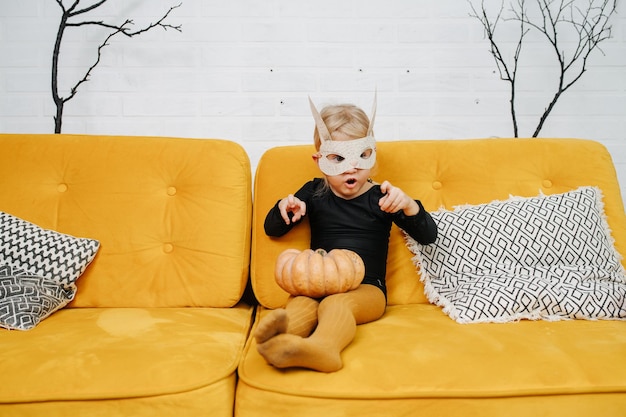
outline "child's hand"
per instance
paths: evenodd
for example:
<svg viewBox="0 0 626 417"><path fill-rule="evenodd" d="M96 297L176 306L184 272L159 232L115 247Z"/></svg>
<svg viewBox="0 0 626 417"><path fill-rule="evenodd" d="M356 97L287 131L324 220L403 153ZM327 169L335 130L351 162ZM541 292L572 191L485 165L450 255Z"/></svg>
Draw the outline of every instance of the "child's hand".
<svg viewBox="0 0 626 417"><path fill-rule="evenodd" d="M419 211L419 205L399 188L392 185L388 181L384 181L380 187L381 191L385 194L379 201L379 205L382 211L390 213L395 213L403 209L404 215L411 216L417 214Z"/></svg>
<svg viewBox="0 0 626 417"><path fill-rule="evenodd" d="M280 211L281 216L284 220L287 225L292 221L295 222L301 219L306 213L306 203L302 201L293 195L291 194L279 201L278 207ZM293 213L292 219L290 220L288 213Z"/></svg>

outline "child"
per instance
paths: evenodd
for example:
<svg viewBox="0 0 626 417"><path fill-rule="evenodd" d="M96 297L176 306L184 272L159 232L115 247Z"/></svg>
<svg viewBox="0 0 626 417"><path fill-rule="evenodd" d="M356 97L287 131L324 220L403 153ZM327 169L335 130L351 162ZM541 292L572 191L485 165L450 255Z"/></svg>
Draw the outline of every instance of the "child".
<svg viewBox="0 0 626 417"><path fill-rule="evenodd" d="M317 153L312 156L325 176L308 182L294 194L281 199L269 212L265 220L266 235L277 237L283 236L307 215L311 230L311 248L329 250L336 248L349 249L359 254L365 263L365 278L357 289L344 293L330 295L320 300L303 296L291 297L285 308L272 311L260 322L255 334L258 352L272 365L279 368L302 367L324 372L333 372L342 368L341 352L355 337L356 325L376 320L382 316L386 307L386 292L385 277L390 229L393 222L422 244L434 243L437 233L436 224L418 200L413 200L400 189L385 181L378 186L368 178L376 160L375 140L373 136L374 108L371 122L361 109L352 105L325 106L320 115L311 101L311 108L316 124L314 139Z"/></svg>

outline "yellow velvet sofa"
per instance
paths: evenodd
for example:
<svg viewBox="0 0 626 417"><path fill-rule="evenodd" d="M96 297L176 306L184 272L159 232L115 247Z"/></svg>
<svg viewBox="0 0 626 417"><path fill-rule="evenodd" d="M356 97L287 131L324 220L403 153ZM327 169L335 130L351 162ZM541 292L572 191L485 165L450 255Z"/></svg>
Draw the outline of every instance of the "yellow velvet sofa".
<svg viewBox="0 0 626 417"><path fill-rule="evenodd" d="M251 327L254 307L240 302L248 281L251 225L251 171L248 157L242 147L228 140L64 135L4 135L0 135L0 210L41 227L77 237L96 239L101 243L97 255L77 282L78 293L71 303L27 331L0 329L0 416L233 416L236 370Z"/></svg>
<svg viewBox="0 0 626 417"><path fill-rule="evenodd" d="M280 147L267 151L260 160L252 189L249 160L241 146L225 140L73 135L4 135L0 135L0 210L48 229L99 241L99 251L77 282L78 291L73 301L28 331L0 329L0 416L372 416L525 416L530 415L623 416L626 409L626 323L615 321L524 321L502 324L458 324L428 301L402 232L393 227L388 262L389 307L381 320L360 326L354 341L343 353L344 369L328 374L299 369L278 370L263 362L250 335L261 316L284 303L287 296L274 282L273 267L277 253L288 247L307 247L309 235L305 225L276 240L263 234L263 217L277 200L320 173L311 161L312 145ZM561 193L587 184L599 187L604 192L604 206L618 251L626 254L626 216L612 161L605 148L594 141L563 139L483 139L467 140L379 142L375 181L389 180L423 202L428 211L519 196ZM256 308L245 293L249 282L260 305Z"/></svg>
<svg viewBox="0 0 626 417"><path fill-rule="evenodd" d="M299 369L280 370L268 365L257 352L254 338L249 338L239 367L235 414L240 417L263 416L464 416L626 416L626 322L611 320L574 320L562 321L528 320L506 323L459 324L442 312L442 308L429 303L402 233L393 226L387 272L388 308L381 320L359 326L355 340L343 352L344 368L334 373L322 373ZM606 149L595 141L568 139L478 139L467 140L378 142L377 168L373 178L378 181L388 180L421 201L429 211L508 199L510 195L528 197L561 193L583 186L597 186L603 191L605 212L619 253L626 254L626 217L613 163ZM277 200L295 191L308 180L320 174L311 159L312 145L272 148L261 157L255 177L252 234L251 283L260 305L255 322L270 310L284 305L288 295L275 284L273 270L275 257L285 248L308 248L309 226L302 225L281 238L268 238L263 231L263 218Z"/></svg>

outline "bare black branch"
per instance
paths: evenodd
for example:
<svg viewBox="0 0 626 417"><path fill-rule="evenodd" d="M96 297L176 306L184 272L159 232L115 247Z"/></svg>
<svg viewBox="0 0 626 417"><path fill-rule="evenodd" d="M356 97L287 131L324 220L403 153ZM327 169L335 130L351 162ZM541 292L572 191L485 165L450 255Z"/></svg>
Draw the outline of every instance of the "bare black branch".
<svg viewBox="0 0 626 417"><path fill-rule="evenodd" d="M88 81L94 69L100 62L102 55L102 50L109 45L109 41L117 35L123 35L129 37L137 36L150 30L159 27L165 30L171 29L182 32L182 25L172 25L165 22L171 12L182 5L182 3L172 7L157 21L137 30L131 30L134 23L128 18L122 24L109 23L98 20L72 20L78 16L83 15L96 9L109 0L101 0L83 8L79 8L81 0L74 0L70 7L66 7L61 0L55 0L62 12L53 52L52 63L52 94L56 109L56 114L54 118L55 126L55 133L61 133L63 112L65 103L73 98L82 84ZM62 97L59 92L58 76L59 68L59 57L64 33L68 27L98 26L112 30L98 47L96 58L92 65L87 69L82 78L71 87L67 96Z"/></svg>
<svg viewBox="0 0 626 417"><path fill-rule="evenodd" d="M501 79L509 83L510 91L510 108L515 138L519 136L515 104L518 72L522 54L524 39L531 30L537 31L553 51L559 74L557 84L551 99L540 118L532 136L537 137L561 95L580 79L587 70L588 61L592 52L597 49L601 52L600 43L611 37L611 26L607 23L616 10L616 0L516 0L511 2L508 17L504 15L504 1L501 2L499 10L494 16L489 15L485 0L481 0L480 8L473 5L472 0L468 0L472 11L470 15L478 20L482 25L490 45L490 51L495 61ZM516 22L519 26L518 40L512 58L507 59L500 49L503 43L496 38L496 30L500 22Z"/></svg>

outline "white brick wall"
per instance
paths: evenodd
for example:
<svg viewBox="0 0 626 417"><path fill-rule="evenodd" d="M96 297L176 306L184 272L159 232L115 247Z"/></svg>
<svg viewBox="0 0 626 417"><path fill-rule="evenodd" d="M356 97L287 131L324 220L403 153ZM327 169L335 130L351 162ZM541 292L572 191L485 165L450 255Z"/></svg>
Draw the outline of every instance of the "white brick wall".
<svg viewBox="0 0 626 417"><path fill-rule="evenodd" d="M463 0L249 0L182 0L182 6L173 12L168 22L183 25L183 32L155 30L131 39L117 36L104 51L101 62L73 100L67 102L62 131L69 133L152 135L229 138L244 145L254 168L261 154L271 146L311 142L312 123L306 98L310 94L319 105L346 100L370 109L374 89L378 90L377 136L379 140L467 138L512 135L508 101L508 84L499 80L479 23L469 16L469 4ZM0 7L0 132L52 132L54 108L50 91L50 62L60 11L54 0L2 0ZM584 77L562 97L540 134L544 137L579 137L600 140L611 151L626 198L626 6L618 1L618 14L613 17L613 38L603 44L603 53L594 53ZM520 136L530 136L553 88L551 55L533 38L525 52L534 60L524 65L519 81ZM67 89L94 59L97 46L107 32L96 28L68 29L61 54L61 85ZM133 17L138 27L155 19L180 0L111 0L89 19L119 20Z"/></svg>

